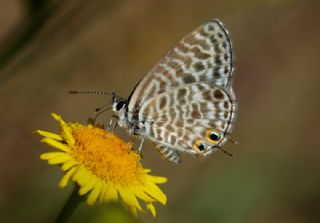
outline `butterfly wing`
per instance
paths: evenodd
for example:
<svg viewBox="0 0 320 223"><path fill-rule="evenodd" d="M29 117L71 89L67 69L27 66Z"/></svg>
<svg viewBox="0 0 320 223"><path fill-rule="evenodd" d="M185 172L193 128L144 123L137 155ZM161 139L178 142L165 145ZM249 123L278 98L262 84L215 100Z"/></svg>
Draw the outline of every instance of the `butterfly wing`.
<svg viewBox="0 0 320 223"><path fill-rule="evenodd" d="M192 83L210 81L213 85L225 88L230 88L233 76L233 67L234 61L231 42L229 38L228 33L220 21L216 20L212 20L200 26L186 36L160 60L160 62L141 80L132 93L129 99L128 112L129 114L128 119L132 122L134 118L132 114L136 114L147 100L159 94L183 85Z"/></svg>
<svg viewBox="0 0 320 223"><path fill-rule="evenodd" d="M228 33L220 21L212 20L200 26L186 36L160 60L160 61L137 85L128 100L127 115L129 125L138 127L137 133L147 135L156 145L157 149L163 158L178 163L180 159L178 151L182 151L201 156L206 156L224 144L233 127L237 107L232 88L234 61L232 46ZM208 138L210 133L218 133L220 138L214 141Z"/></svg>
<svg viewBox="0 0 320 223"><path fill-rule="evenodd" d="M230 134L234 125L237 108L237 104L232 93L227 91L208 82L201 82L184 85L160 94L150 99L144 103L139 112L140 130L147 135L154 142L159 146L161 146L189 153L203 157L210 154L225 143L229 134ZM209 137L211 133L217 134L219 139L214 140ZM200 146L201 144L205 147L201 149Z"/></svg>

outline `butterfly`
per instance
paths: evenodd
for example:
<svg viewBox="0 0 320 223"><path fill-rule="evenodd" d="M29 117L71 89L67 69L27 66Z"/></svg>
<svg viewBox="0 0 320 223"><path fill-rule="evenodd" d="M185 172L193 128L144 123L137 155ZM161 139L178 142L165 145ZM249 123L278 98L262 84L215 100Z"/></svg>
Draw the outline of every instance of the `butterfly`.
<svg viewBox="0 0 320 223"><path fill-rule="evenodd" d="M231 41L227 30L219 20L215 19L203 24L187 35L170 50L141 80L135 87L130 96L126 99L113 94L112 107L118 118L118 125L129 130L133 134L143 139L146 137L154 143L156 149L164 159L176 163L181 163L180 151L199 157L205 157L219 149L225 144L234 127L238 107L232 87L234 64L234 55Z"/></svg>

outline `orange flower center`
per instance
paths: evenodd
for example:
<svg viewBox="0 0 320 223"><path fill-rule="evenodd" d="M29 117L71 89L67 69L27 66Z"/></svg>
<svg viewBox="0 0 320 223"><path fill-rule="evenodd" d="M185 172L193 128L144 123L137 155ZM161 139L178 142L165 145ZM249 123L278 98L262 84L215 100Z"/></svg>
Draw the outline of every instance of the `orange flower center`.
<svg viewBox="0 0 320 223"><path fill-rule="evenodd" d="M133 151L131 151L129 145L113 134L99 128L90 126L83 126L76 129L72 133L75 140L75 144L71 150L71 155L79 162L94 174L103 180L117 184L125 187L143 183L144 172L139 160L139 156Z"/></svg>

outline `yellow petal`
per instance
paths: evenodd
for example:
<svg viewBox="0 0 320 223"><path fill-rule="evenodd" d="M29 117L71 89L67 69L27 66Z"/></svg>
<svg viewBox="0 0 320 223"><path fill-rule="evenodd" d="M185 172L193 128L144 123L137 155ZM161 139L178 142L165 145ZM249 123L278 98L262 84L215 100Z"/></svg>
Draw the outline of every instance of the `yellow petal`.
<svg viewBox="0 0 320 223"><path fill-rule="evenodd" d="M147 208L151 213L154 218L156 217L156 211L154 205L152 203L148 203L150 204L147 204Z"/></svg>
<svg viewBox="0 0 320 223"><path fill-rule="evenodd" d="M163 177L155 176L147 175L146 178L154 183L158 184L162 184L167 182L167 178Z"/></svg>
<svg viewBox="0 0 320 223"><path fill-rule="evenodd" d="M70 179L74 173L77 169L75 166L74 168L70 169L63 177L60 181L59 183L59 187L63 188L64 187L67 185Z"/></svg>
<svg viewBox="0 0 320 223"><path fill-rule="evenodd" d="M92 176L92 174L88 171L87 171L85 167L81 166L80 165L78 172L74 174L73 179L74 181L79 182L77 183L81 186L84 186L86 184L91 180Z"/></svg>
<svg viewBox="0 0 320 223"><path fill-rule="evenodd" d="M57 141L53 139L49 138L45 138L40 141L42 142L56 148L66 152L69 152L70 150L68 146Z"/></svg>
<svg viewBox="0 0 320 223"><path fill-rule="evenodd" d="M61 166L63 167L61 167L63 171L66 171L72 167L78 164L78 162L73 159L71 159L67 161Z"/></svg>
<svg viewBox="0 0 320 223"><path fill-rule="evenodd" d="M134 207L141 211L142 211L142 209L139 203L134 195L134 191L133 193L130 189L124 189L121 187L119 187L118 190L120 195L124 202L128 204L129 206Z"/></svg>
<svg viewBox="0 0 320 223"><path fill-rule="evenodd" d="M157 201L151 197L142 190L140 188L136 188L135 191L135 195L142 200L149 203Z"/></svg>
<svg viewBox="0 0 320 223"><path fill-rule="evenodd" d="M103 198L107 201L116 201L118 198L118 193L115 187L110 183L108 183L107 188L105 194L105 198Z"/></svg>
<svg viewBox="0 0 320 223"><path fill-rule="evenodd" d="M45 153L40 156L40 158L44 160L48 160L48 163L51 164L58 164L63 163L71 159L72 159L69 155L63 152L47 152L49 153Z"/></svg>
<svg viewBox="0 0 320 223"><path fill-rule="evenodd" d="M59 122L63 122L64 124L64 122L61 117L61 116L58 115L54 113L51 113L51 116L56 120Z"/></svg>
<svg viewBox="0 0 320 223"><path fill-rule="evenodd" d="M60 135L45 131L39 130L37 130L34 132L44 137L54 139L59 141L63 140L61 136Z"/></svg>
<svg viewBox="0 0 320 223"><path fill-rule="evenodd" d="M132 192L128 193L130 199L136 208L140 211L141 211L143 210L141 206L134 193L134 191L130 191Z"/></svg>
<svg viewBox="0 0 320 223"><path fill-rule="evenodd" d="M119 187L118 190L119 193L121 198L125 201L124 202L130 206L133 206L133 202L132 204L130 199L129 199L127 194L126 193L127 191L122 189L122 187Z"/></svg>
<svg viewBox="0 0 320 223"><path fill-rule="evenodd" d="M75 142L71 132L72 131L70 127L65 123L61 117L61 116L58 115L54 113L51 114L54 119L58 121L60 126L61 126L62 130L62 134L64 135L65 139L68 143L68 144L73 145L74 145Z"/></svg>
<svg viewBox="0 0 320 223"><path fill-rule="evenodd" d="M72 132L70 128L66 125L61 125L63 133L63 134L65 137L66 142L70 145L74 145L75 143L75 141L72 135Z"/></svg>
<svg viewBox="0 0 320 223"><path fill-rule="evenodd" d="M61 157L63 156L59 157L56 157L48 160L48 163L52 165L56 164L60 164L70 160L70 157L68 156Z"/></svg>
<svg viewBox="0 0 320 223"><path fill-rule="evenodd" d="M43 160L48 160L53 158L60 157L62 155L67 155L63 152L46 152L48 153L44 153L40 155L40 158Z"/></svg>
<svg viewBox="0 0 320 223"><path fill-rule="evenodd" d="M148 180L143 188L144 191L155 199L159 201L160 203L165 204L166 204L166 196L159 188L159 187L154 184L155 183L150 182L148 182Z"/></svg>
<svg viewBox="0 0 320 223"><path fill-rule="evenodd" d="M87 199L87 204L89 205L93 205L96 201L102 191L102 185L101 180L97 180L97 182L93 188L93 189L90 193Z"/></svg>
<svg viewBox="0 0 320 223"><path fill-rule="evenodd" d="M99 197L99 201L100 203L104 202L104 199L107 188L107 184L104 182L103 181L101 188L101 192Z"/></svg>
<svg viewBox="0 0 320 223"><path fill-rule="evenodd" d="M81 187L79 191L79 194L82 195L86 194L87 193L93 188L97 181L98 180L94 177L91 177L90 181L86 184Z"/></svg>

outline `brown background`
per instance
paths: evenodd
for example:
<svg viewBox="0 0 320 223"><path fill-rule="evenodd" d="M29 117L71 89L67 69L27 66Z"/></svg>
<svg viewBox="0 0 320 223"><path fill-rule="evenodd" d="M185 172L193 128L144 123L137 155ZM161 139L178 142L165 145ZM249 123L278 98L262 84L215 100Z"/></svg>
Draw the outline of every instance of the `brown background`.
<svg viewBox="0 0 320 223"><path fill-rule="evenodd" d="M65 94L69 90L113 90L124 97L129 95L136 83L160 58L170 48L183 36L202 23L213 18L220 18L231 32L237 59L234 87L240 104L238 121L232 138L241 141L239 145L228 144L224 147L235 155L233 159L219 152L202 163L189 156L184 156L184 162L179 166L172 165L160 159L153 150L150 143L146 143L143 150L144 166L152 168L155 175L167 176L170 180L162 187L168 196L168 206L157 206L158 216L155 222L220 222L224 223L255 222L303 223L320 221L319 126L320 90L319 59L320 19L319 15L320 7L319 1L262 0L224 1L196 0L177 1L151 0L121 0L117 1L91 0L42 1L0 0L0 110L1 114L0 145L0 222L52 222L70 193L71 187L61 190L56 186L63 173L57 167L49 166L39 159L39 154L50 149L39 143L39 137L30 134L36 129L56 131L56 124L48 114L55 112L62 115L65 120L85 122L87 117L93 115L93 109L111 100L108 96L83 95L77 96ZM131 217L118 206L88 207L82 205L73 216L72 222L122 222L132 222ZM151 222L150 215L141 215L140 222ZM121 131L122 138L127 139L128 135Z"/></svg>

